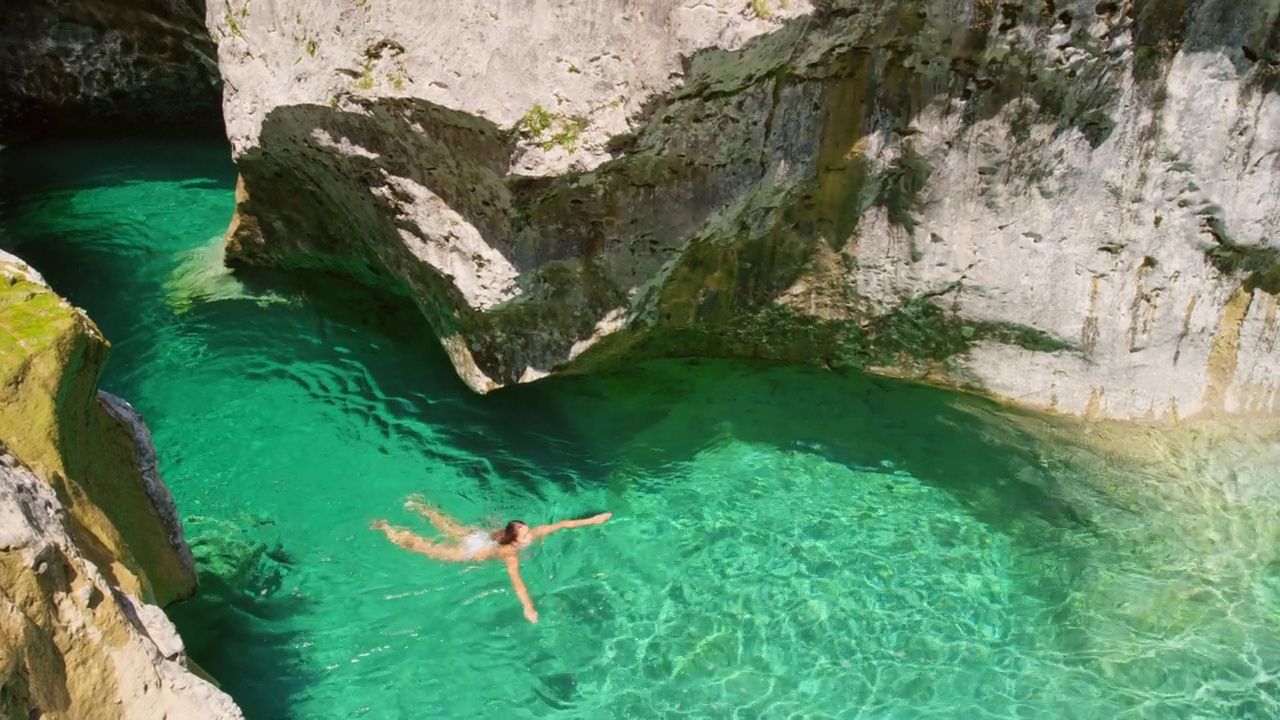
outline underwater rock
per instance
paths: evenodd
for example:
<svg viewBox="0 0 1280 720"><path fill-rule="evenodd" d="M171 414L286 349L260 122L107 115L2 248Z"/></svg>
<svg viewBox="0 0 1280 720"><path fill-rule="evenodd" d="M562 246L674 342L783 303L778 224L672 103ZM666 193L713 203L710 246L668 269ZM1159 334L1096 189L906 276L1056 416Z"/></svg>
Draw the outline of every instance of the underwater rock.
<svg viewBox="0 0 1280 720"><path fill-rule="evenodd" d="M966 388L1032 407L1083 416L1152 419L1275 412L1280 366L1275 359L1278 221L1280 101L1275 91L1276 15L1263 0L977 2L897 0L810 2L647 0L625 6L548 2L514 13L477 5L391 1L330 7L310 0L282 0L273 6L235 0L209 4L207 19L225 81L224 116L242 181L227 250L232 263L330 270L408 294L431 322L462 378L478 392L565 372L588 372L655 356L730 356L810 362Z"/></svg>
<svg viewBox="0 0 1280 720"><path fill-rule="evenodd" d="M211 302L234 300L252 300L261 306L272 304L286 304L290 302L288 298L269 290L253 291L227 267L224 261L225 247L223 238L217 237L208 242L191 250L180 253L180 261L164 284L166 305L178 314L184 314L199 304Z"/></svg>
<svg viewBox="0 0 1280 720"><path fill-rule="evenodd" d="M280 588L291 560L287 552L277 543L270 543L258 536L254 528L261 523L247 523L204 517L190 517L187 523L191 545L199 570L199 591L195 597L167 608L167 612L181 631L190 652L196 655L202 653L217 636L223 624L233 611L257 615L265 611L264 604L269 603Z"/></svg>

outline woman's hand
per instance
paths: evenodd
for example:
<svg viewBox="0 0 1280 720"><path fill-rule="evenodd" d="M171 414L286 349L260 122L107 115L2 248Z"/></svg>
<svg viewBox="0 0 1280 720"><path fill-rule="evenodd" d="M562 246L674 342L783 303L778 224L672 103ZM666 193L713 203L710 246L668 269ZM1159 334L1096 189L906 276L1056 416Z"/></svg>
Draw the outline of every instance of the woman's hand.
<svg viewBox="0 0 1280 720"><path fill-rule="evenodd" d="M370 524L370 529L373 530L386 532L388 530L389 526L386 520L375 520Z"/></svg>
<svg viewBox="0 0 1280 720"><path fill-rule="evenodd" d="M595 516L589 519L590 524L598 525L602 524L609 520L612 516L612 512L606 512Z"/></svg>
<svg viewBox="0 0 1280 720"><path fill-rule="evenodd" d="M526 607L524 611L524 616L528 622L535 624L537 623L539 617L537 611L532 607Z"/></svg>

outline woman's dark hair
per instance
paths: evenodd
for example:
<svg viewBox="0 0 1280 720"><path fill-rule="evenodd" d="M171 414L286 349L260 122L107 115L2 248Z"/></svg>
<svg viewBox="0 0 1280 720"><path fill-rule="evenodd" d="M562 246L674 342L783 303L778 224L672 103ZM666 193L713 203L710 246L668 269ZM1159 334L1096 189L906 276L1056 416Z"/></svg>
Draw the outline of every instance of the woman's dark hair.
<svg viewBox="0 0 1280 720"><path fill-rule="evenodd" d="M509 545L516 542L519 528L528 526L523 521L513 520L508 523L497 540L500 545Z"/></svg>

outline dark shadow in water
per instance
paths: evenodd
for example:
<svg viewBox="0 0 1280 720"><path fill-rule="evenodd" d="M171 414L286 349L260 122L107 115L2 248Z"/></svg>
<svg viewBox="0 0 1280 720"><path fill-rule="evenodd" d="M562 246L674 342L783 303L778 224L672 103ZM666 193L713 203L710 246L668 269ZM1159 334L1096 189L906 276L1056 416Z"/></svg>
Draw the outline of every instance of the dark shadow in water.
<svg viewBox="0 0 1280 720"><path fill-rule="evenodd" d="M111 141L89 138L34 143L6 149L0 156L0 205L24 202L29 198L51 192L66 192L85 188L117 185L129 182L190 182L234 190L237 172L231 158L231 148L225 137L210 134L198 137L174 135L169 136L135 135L116 135Z"/></svg>
<svg viewBox="0 0 1280 720"><path fill-rule="evenodd" d="M365 367L384 395L404 401L386 403L405 419L418 422L449 438L446 444L461 451L459 455L441 459L482 483L512 481L534 496L541 496L540 484L550 481L571 488L575 482L602 479L606 469L600 466L580 438L576 424L570 421L555 403L537 401L531 405L528 393L503 391L480 397L463 384L423 315L409 299L367 287L321 272L279 272L254 268L236 270L236 276L256 295L274 294L304 299L306 310L279 306L258 307L249 303L229 303L209 307L206 317L211 324L249 321L265 324L273 314L314 313L319 319L386 338L375 353L367 348L350 348L351 358Z"/></svg>
<svg viewBox="0 0 1280 720"><path fill-rule="evenodd" d="M299 633L274 631L288 617L308 614L306 599L290 591L292 573L296 572L292 555L276 541L269 521L247 516L234 520L190 516L184 524L199 570L200 592L195 598L166 608L196 663L224 684L223 689L233 696L242 707L254 711L250 718L286 718L293 696L304 689L304 659L299 649L306 639ZM272 673L259 675L242 671L244 667L274 668ZM265 678L262 684L254 682L255 678Z"/></svg>
<svg viewBox="0 0 1280 720"><path fill-rule="evenodd" d="M1022 528L1028 515L1059 529L1086 529L1090 524L1087 508L1075 507L1068 499L1077 488L1062 488L1061 468L1050 467L1042 440L1011 420L1012 412L983 399L914 384L851 373L838 374L816 368L714 360L650 361L610 375L591 378L553 378L531 386L503 390L508 402L530 406L558 406L565 417L593 417L592 432L577 434L578 441L589 448L597 465L635 471L642 476L666 476L703 449L730 438L820 456L845 466L882 472L905 471L954 495L979 519L1004 531Z"/></svg>
<svg viewBox="0 0 1280 720"><path fill-rule="evenodd" d="M246 720L274 720L292 717L295 698L306 691L309 679L315 672L307 667L301 654L295 649L307 642L306 636L297 632L278 630L238 610L233 611L221 628L220 642L212 644L205 652L193 656L197 663L220 681L222 690L231 695L246 714ZM247 672L245 668L271 669L263 672Z"/></svg>

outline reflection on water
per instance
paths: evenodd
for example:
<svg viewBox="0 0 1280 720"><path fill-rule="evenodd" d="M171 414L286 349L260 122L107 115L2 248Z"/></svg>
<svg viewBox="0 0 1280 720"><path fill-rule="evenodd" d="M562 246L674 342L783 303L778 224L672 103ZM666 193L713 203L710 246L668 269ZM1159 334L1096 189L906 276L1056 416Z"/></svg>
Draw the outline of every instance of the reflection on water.
<svg viewBox="0 0 1280 720"><path fill-rule="evenodd" d="M899 383L803 368L705 361L646 363L606 377L555 379L478 398L463 387L411 306L324 278L225 273L217 266L218 242L233 203L223 146L47 146L34 181L3 208L3 237L98 322L115 346L104 386L130 399L147 417L207 577L205 600L176 610L200 663L219 677L253 717L561 716L566 717L1200 717L1280 717L1275 672L1280 667L1279 446L1271 428L1192 427L1160 432L1115 425L1055 423L1010 413L982 400ZM524 624L501 569L439 566L400 551L366 529L374 516L414 524L399 503L421 491L467 522L546 521L608 509L617 514L608 526L560 534L530 555L525 571L543 622ZM6 179L31 158L6 154Z"/></svg>

